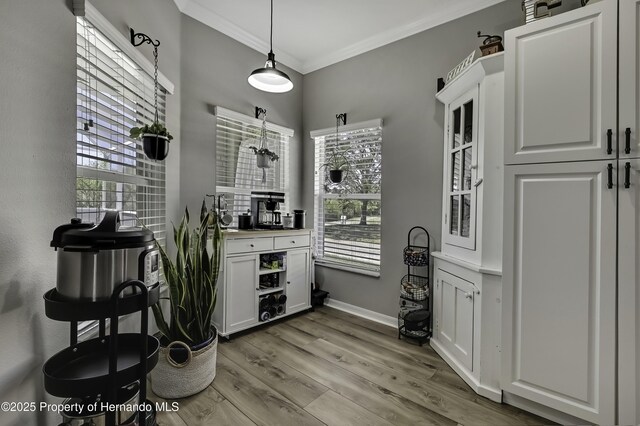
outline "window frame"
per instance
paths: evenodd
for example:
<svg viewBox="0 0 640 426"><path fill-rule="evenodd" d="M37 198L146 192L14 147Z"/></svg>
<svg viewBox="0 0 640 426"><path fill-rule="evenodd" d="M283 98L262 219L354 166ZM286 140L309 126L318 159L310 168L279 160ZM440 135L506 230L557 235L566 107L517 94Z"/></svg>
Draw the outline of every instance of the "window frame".
<svg viewBox="0 0 640 426"><path fill-rule="evenodd" d="M316 256L316 265L352 272L379 278L382 261L382 225L380 221L380 241L378 245L378 262L374 264L352 260L339 261L333 258L324 258L324 200L342 199L353 200L374 200L381 203L382 199L382 174L383 160L382 156L383 142L383 119L376 119L340 126L338 130L338 138L351 137L355 132L373 129L381 134L379 143L381 159L380 178L380 188L378 192L372 193L328 193L322 190L326 181L326 173L320 167L325 158L319 158L320 149L317 144L325 144L328 137L335 138L336 128L327 128L309 132L314 144L314 207L313 211L314 217L314 229L316 236L315 246ZM382 211L379 219L382 221ZM357 136L353 139L357 140Z"/></svg>
<svg viewBox="0 0 640 426"><path fill-rule="evenodd" d="M153 227L161 234L158 241L165 241L167 228L166 211L166 166L150 168L151 161L144 156L141 141L135 141L128 137L128 131L131 125L141 125L139 118L144 116L137 108L128 113L125 100L126 95L122 95L121 110L113 109L115 98L109 103L99 105L100 96L110 98L107 94L100 91L97 84L93 87L90 82L82 85L80 80L82 72L89 73L94 66L96 72L104 73L114 79L121 78L123 87L143 98L140 108L144 109L153 104L153 83L154 65L94 7L87 2L84 16L76 16L76 42L77 56L76 75L77 81L75 87L77 95L76 110L76 215L85 199L79 197L78 179L87 179L109 184L116 184L115 194L124 193L124 185L135 185L134 202L136 206L136 217L139 213L138 204L145 204L143 211L156 210L148 205L148 191L157 190L155 203L162 202L162 213ZM93 65L105 59L115 60L113 57L103 56L107 51L95 51L96 57L91 58L91 52L86 49L91 41L86 39L87 31L82 35L80 26L88 25L116 52L122 55L123 67L133 66L137 72L146 76L137 82L138 86L119 73L108 74L106 63ZM122 156L128 156L130 163L122 161L123 171L105 170L96 167L83 165L81 159L87 158L85 150L90 144L92 136L96 145L96 154L99 150L97 141L101 140L114 146L122 145ZM166 116L166 103L169 95L174 93L174 84L165 76L158 71L159 95L161 90L164 102L158 107L163 109ZM98 321L85 321L79 324L78 336L84 339L92 336L97 333ZM94 127L90 126L88 132L80 125L86 117L95 118ZM111 132L110 136L105 137L98 134L99 125ZM81 52L79 38L85 38L85 51ZM133 169L133 173L123 173L125 168ZM154 186L155 182L162 180L162 187ZM144 88L144 92L141 96L135 89ZM105 116L104 111L115 111ZM140 191L138 186L145 186L144 191ZM102 204L95 214L104 209ZM106 127L102 126L107 122L112 124ZM104 160L108 164L112 164L112 160ZM85 69L81 69L82 64L88 65ZM95 161L100 161L96 155ZM80 101L84 96L85 102Z"/></svg>
<svg viewBox="0 0 640 426"><path fill-rule="evenodd" d="M252 191L268 191L285 192L285 203L281 207L281 211L288 211L289 196L291 191L290 154L291 139L294 135L294 130L271 122L267 119L266 126L267 132L271 134L269 143L273 144L277 139L280 148L277 153L280 157L277 161L279 169L277 183L275 177L273 183L278 185L277 189L269 185L269 181L264 185L255 185L255 175L241 176L250 179L251 187L245 187L236 183L232 186L221 184L220 180L225 177L227 181L231 178L220 164L224 160L220 157L223 144L217 139L221 136L219 132L220 120L234 121L242 124L242 130L237 130L237 135L241 136L250 130L257 131L256 139L250 139L242 140L238 149L233 179L238 179L238 165L242 143L251 141L250 145L259 146L259 131L262 126L262 120L215 105L216 129L216 141L215 145L216 155L216 165L215 186L217 195L233 195L233 201L226 199L230 207L229 212L233 217L233 221L229 226L233 228L237 227L237 216L250 208L250 196ZM249 168L259 174L257 166L253 165L255 161L255 155L251 153ZM238 206L235 195L241 196L243 200ZM273 174L274 166L266 171ZM242 153L245 157L249 151L245 149ZM228 148L226 142L223 148ZM275 148L271 145L269 149ZM245 180L245 185L249 184Z"/></svg>

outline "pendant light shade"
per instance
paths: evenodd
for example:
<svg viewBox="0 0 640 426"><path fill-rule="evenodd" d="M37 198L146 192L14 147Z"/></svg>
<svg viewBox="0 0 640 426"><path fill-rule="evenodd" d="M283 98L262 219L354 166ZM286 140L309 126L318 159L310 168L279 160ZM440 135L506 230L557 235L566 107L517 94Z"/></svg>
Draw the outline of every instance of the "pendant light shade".
<svg viewBox="0 0 640 426"><path fill-rule="evenodd" d="M276 68L275 53L274 55L272 47L273 29L273 0L271 0L271 17L270 40L270 49L267 60L264 67L253 71L248 78L248 81L250 85L260 90L273 93L282 93L290 91L293 87L293 84L287 74L277 69Z"/></svg>

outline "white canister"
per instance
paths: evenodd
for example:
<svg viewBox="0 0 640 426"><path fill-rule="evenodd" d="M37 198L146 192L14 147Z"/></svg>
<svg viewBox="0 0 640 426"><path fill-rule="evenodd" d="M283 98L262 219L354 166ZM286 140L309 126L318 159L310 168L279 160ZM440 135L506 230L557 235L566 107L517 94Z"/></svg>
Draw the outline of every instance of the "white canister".
<svg viewBox="0 0 640 426"><path fill-rule="evenodd" d="M282 219L282 223L284 228L293 228L293 217L289 214L291 213L287 213Z"/></svg>

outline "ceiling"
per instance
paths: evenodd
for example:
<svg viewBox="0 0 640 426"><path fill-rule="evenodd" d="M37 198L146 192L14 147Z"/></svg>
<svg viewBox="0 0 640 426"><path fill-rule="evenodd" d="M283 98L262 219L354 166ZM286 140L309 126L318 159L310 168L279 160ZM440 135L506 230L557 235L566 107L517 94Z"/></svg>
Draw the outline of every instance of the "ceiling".
<svg viewBox="0 0 640 426"><path fill-rule="evenodd" d="M273 43L276 60L301 73L305 74L474 12L506 0L274 0L274 20ZM181 12L264 54L269 51L269 22L270 0L174 0Z"/></svg>

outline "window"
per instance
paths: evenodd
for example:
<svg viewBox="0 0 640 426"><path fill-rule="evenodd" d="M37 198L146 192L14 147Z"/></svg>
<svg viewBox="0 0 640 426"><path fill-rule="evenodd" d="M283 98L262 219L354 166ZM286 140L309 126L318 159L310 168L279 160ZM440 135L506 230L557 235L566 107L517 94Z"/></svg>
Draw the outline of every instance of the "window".
<svg viewBox="0 0 640 426"><path fill-rule="evenodd" d="M379 273L380 267L381 227L382 138L382 119L342 126L336 138L335 129L327 129L311 132L311 136L315 141L315 157L314 216L316 236L316 254L318 263L357 271ZM322 167L326 158L334 151L345 155L350 165L341 183L335 184L328 179L326 167Z"/></svg>
<svg viewBox="0 0 640 426"><path fill-rule="evenodd" d="M293 130L267 122L267 145L270 150L278 154L279 160L270 163L272 168L265 169L266 179L262 182L263 175L262 170L257 167L255 153L248 147L260 145L260 137L262 120L216 106L216 193L225 195L228 213L234 217L231 226L237 226L237 216L251 208L250 194L252 190L267 190L285 193L285 200L289 199L289 138L293 136ZM281 208L282 212L288 210L288 201Z"/></svg>
<svg viewBox="0 0 640 426"><path fill-rule="evenodd" d="M130 127L154 122L154 79L90 22L82 17L77 17L77 216L88 222L100 222L106 208L122 210L124 222L129 225L135 225L137 219L154 232L157 239L162 242L165 238L165 164L147 159L143 152L141 142L129 138ZM164 123L167 91L160 86L158 94L159 120ZM97 21L105 19L98 15Z"/></svg>

